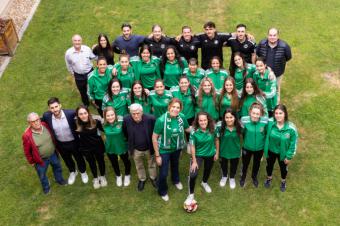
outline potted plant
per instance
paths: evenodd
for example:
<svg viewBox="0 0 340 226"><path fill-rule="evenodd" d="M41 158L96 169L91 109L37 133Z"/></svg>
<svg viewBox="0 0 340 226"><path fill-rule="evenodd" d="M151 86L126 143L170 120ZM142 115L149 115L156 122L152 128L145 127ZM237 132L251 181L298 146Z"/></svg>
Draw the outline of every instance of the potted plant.
<svg viewBox="0 0 340 226"><path fill-rule="evenodd" d="M0 55L4 55L9 54L7 55L13 56L15 49L19 39L17 33L15 29L14 23L12 19L8 19L0 18Z"/></svg>

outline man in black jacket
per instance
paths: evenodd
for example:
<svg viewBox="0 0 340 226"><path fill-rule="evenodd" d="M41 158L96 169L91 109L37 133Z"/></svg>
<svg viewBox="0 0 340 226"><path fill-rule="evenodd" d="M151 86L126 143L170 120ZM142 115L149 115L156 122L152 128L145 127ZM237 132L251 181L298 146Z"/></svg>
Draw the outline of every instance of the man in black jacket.
<svg viewBox="0 0 340 226"><path fill-rule="evenodd" d="M63 109L58 98L52 96L47 103L50 110L43 114L42 120L47 123L51 130L56 140L57 149L59 152L69 170L70 174L68 180L68 184L72 185L75 181L78 172L76 171L75 164L73 157L75 159L79 170L81 174L82 182L87 184L88 180L88 176L86 172L86 165L84 159L82 155L78 149L78 137L75 131L76 127L75 122L75 111Z"/></svg>
<svg viewBox="0 0 340 226"><path fill-rule="evenodd" d="M156 164L154 156L154 152L152 142L152 135L155 123L155 118L150 115L143 114L143 107L139 104L135 103L130 106L130 115L125 116L123 120L122 130L128 141L128 149L132 156L135 162L136 168L137 173L139 181L138 186L138 191L143 191L146 179L146 174L144 166L144 159L146 158L148 162L148 166L149 176L151 180L152 185L156 188L156 178L157 174L156 169Z"/></svg>
<svg viewBox="0 0 340 226"><path fill-rule="evenodd" d="M266 60L266 65L272 69L275 74L277 78L278 88L278 102L280 102L280 89L282 77L284 73L286 64L292 57L290 46L284 41L279 39L279 30L276 28L269 28L267 38L263 40L258 44L256 52L257 56L262 57Z"/></svg>

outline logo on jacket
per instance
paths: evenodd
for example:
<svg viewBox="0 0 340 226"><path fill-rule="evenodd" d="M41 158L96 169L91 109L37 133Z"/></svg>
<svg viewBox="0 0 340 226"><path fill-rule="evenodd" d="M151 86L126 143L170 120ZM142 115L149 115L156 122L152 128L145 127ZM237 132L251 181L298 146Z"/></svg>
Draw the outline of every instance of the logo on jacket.
<svg viewBox="0 0 340 226"><path fill-rule="evenodd" d="M215 44L217 45L219 42L218 40L215 40L214 43Z"/></svg>
<svg viewBox="0 0 340 226"><path fill-rule="evenodd" d="M161 48L164 49L165 48L165 44L161 44Z"/></svg>
<svg viewBox="0 0 340 226"><path fill-rule="evenodd" d="M243 48L244 46L244 48L248 48L248 44L244 44Z"/></svg>
<svg viewBox="0 0 340 226"><path fill-rule="evenodd" d="M195 50L195 46L191 45L193 46L190 46L191 51L192 50Z"/></svg>

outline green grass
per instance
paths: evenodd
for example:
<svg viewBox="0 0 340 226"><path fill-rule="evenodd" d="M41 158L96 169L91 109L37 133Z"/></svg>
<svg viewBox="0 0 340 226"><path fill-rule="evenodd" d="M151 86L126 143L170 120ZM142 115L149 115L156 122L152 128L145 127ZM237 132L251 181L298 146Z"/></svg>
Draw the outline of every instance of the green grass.
<svg viewBox="0 0 340 226"><path fill-rule="evenodd" d="M222 225L229 224L254 225L339 225L340 197L339 139L340 129L340 96L339 87L333 86L323 78L322 73L339 70L340 54L337 48L340 44L338 20L336 16L340 11L340 2L335 0L321 1L312 0L306 1L291 0L271 1L266 0L228 1L164 1L92 1L45 0L41 3L10 64L0 81L0 163L1 167L0 174L0 225L182 225ZM94 191L90 183L84 187L78 178L74 186L60 187L52 182L52 193L47 196L42 195L41 188L35 172L27 163L23 155L21 143L21 135L25 128L25 118L27 113L33 111L41 113L47 109L46 102L50 96L59 96L65 108L75 108L81 99L66 70L64 60L64 52L70 47L72 34L81 33L84 41L89 46L96 42L97 33L106 32L112 39L120 33L120 23L125 22L132 22L135 34L148 34L153 23L163 24L166 34L175 35L179 33L182 25L190 24L195 32L201 32L203 23L209 19L216 21L219 31L232 31L237 23L247 23L250 32L259 40L264 37L269 26L278 26L281 31L281 38L285 40L292 46L293 60L289 62L284 79L282 99L288 106L291 120L295 122L300 132L299 146L297 155L289 168L287 193L279 192L279 171L276 165L272 189L266 190L261 186L256 191L248 182L245 190L238 187L233 191L219 188L218 183L220 177L218 164L215 165L209 182L212 186L213 194L205 194L198 185L196 197L199 203L199 211L191 215L185 213L181 207L186 195L186 178L188 170L189 159L186 154L182 156L181 163L182 181L185 185L184 191L179 192L170 186L170 203L164 203L148 183L144 192L138 193L136 189L136 173L133 169L133 184L128 188L121 189L114 186L114 175L111 166L107 164L109 187ZM260 181L263 181L265 173L264 161L260 171Z"/></svg>

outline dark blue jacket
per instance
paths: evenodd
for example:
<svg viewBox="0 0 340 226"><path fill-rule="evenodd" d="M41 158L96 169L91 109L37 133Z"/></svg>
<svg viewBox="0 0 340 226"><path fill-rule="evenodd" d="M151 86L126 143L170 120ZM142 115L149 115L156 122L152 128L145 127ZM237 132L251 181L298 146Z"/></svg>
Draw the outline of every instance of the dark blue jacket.
<svg viewBox="0 0 340 226"><path fill-rule="evenodd" d="M290 60L292 57L290 46L285 42L284 41L279 39L278 42L277 46L274 48L277 48L274 57L274 65L272 69L277 77L282 75L283 74L285 70L286 62ZM269 40L265 39L258 44L256 51L257 56L262 57L266 59L268 47L269 48L271 47L268 45L268 41Z"/></svg>
<svg viewBox="0 0 340 226"><path fill-rule="evenodd" d="M144 43L145 36L135 35L131 35L130 39L126 40L121 36L117 37L113 43L112 42L112 47L115 52L120 54L120 53L124 52L127 53L130 57L137 56L138 56L139 47Z"/></svg>
<svg viewBox="0 0 340 226"><path fill-rule="evenodd" d="M133 141L134 143L134 138L133 136L136 129L134 125L135 125L135 123L131 116L132 115L128 115L123 118L123 122L122 129L124 134L128 141L128 149L132 155L134 150L133 148L134 146ZM152 136L156 119L155 118L154 116L146 114L143 114L141 123L143 123L144 130L142 131L137 131L140 133L146 133L146 134L148 138L147 143L151 154L155 153L154 152L152 141Z"/></svg>
<svg viewBox="0 0 340 226"><path fill-rule="evenodd" d="M78 140L78 136L76 132L74 131L76 130L75 117L76 115L75 110L72 110L64 109L61 111L63 111L65 115L75 140ZM55 134L55 132L53 128L52 121L52 113L49 111L48 111L43 114L42 120L47 123L49 127L50 127L54 137L56 137Z"/></svg>

